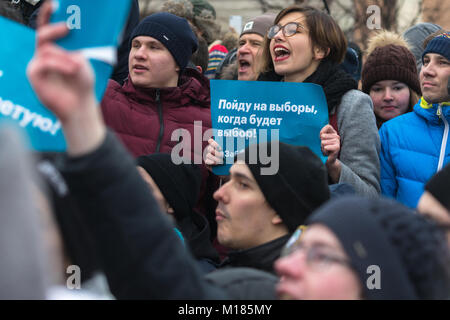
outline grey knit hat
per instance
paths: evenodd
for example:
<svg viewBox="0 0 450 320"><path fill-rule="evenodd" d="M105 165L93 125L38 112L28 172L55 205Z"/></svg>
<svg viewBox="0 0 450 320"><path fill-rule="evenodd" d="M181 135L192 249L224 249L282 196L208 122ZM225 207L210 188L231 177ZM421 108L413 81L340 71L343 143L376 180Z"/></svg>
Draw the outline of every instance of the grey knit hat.
<svg viewBox="0 0 450 320"><path fill-rule="evenodd" d="M423 45L424 40L430 35L439 30L442 29L440 26L432 23L420 23L413 26L406 30L403 34L403 36L410 46L410 49L413 54L415 58L418 72L420 72L422 65L422 54L424 50Z"/></svg>
<svg viewBox="0 0 450 320"><path fill-rule="evenodd" d="M243 34L255 33L260 35L264 38L267 33L268 29L273 25L276 15L272 13L267 13L262 15L255 17L247 22L244 26L240 36L245 35Z"/></svg>

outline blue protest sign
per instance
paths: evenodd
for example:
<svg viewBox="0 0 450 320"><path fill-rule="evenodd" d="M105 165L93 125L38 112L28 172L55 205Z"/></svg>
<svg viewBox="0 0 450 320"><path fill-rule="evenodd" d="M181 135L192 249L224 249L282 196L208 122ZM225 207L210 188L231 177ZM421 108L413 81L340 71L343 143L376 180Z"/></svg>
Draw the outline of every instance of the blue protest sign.
<svg viewBox="0 0 450 320"><path fill-rule="evenodd" d="M234 156L244 150L249 144L274 140L279 140L288 144L308 147L325 162L327 158L321 153L320 130L329 122L327 102L323 90L319 85L308 83L296 83L251 81L211 80L211 113L215 139L223 149L225 156L224 165L214 167L213 172L218 175L228 175L230 167L234 161Z"/></svg>
<svg viewBox="0 0 450 320"><path fill-rule="evenodd" d="M5 45L0 47L0 120L9 120L25 130L30 140L31 148L40 151L63 151L67 148L59 121L52 113L41 104L33 91L26 75L26 67L34 55L35 45L35 31L0 16L0 37ZM98 102L102 99L108 80L113 69L113 63L115 59L115 49L118 45L120 32L125 24L130 4L130 0L116 0L113 7L108 0L98 0L94 1L77 1L81 16L80 29L72 30L67 38L73 37L69 41L65 38L58 43L69 50L80 50L90 61L93 67L96 79L95 86L95 91ZM52 21L66 20L68 24L75 18L72 4L65 0L59 0L59 11L52 17ZM98 9L99 4L106 9L93 20L93 12Z"/></svg>

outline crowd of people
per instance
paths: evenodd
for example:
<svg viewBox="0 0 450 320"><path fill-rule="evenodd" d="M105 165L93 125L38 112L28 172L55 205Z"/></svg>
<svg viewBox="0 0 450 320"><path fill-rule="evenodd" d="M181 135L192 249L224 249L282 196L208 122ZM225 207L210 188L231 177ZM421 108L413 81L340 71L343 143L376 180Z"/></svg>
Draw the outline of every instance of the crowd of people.
<svg viewBox="0 0 450 320"><path fill-rule="evenodd" d="M1 144L12 152L2 153L0 173L5 176L21 171L14 179L3 179L3 202L0 249L7 261L1 273L1 298L58 299L299 299L450 299L450 32L432 24L418 24L401 35L383 29L371 37L364 64L360 52L350 45L340 27L328 13L313 7L292 5L276 13L266 13L250 19L232 42L219 37L215 8L205 0L170 0L161 10L139 20L139 1L134 1L118 54L118 63L101 102L96 100L94 89L95 77L91 65L80 53L66 51L54 43L69 32L65 24L48 24L52 9L51 1L38 1L35 10L18 16L10 4L0 14L36 28L36 51L27 68L28 79L41 102L60 120L67 144L66 154L37 154L30 163L17 134L10 128L2 127ZM211 128L210 79L311 83L322 86L328 107L329 123L320 130L321 151L327 158L325 163L307 147L272 142L249 145L236 159L227 176L215 176L211 168L222 163L224 152L211 135L208 141L194 141L198 129L203 137ZM180 129L190 133L190 145L202 144L201 154L193 147L187 156L192 163L175 164L171 155L179 142L171 138ZM69 266L78 266L82 275L80 290L65 290ZM267 164L260 150L278 154L278 171L272 175L263 174ZM27 253L24 260L16 255L19 248ZM19 202L12 192L22 194Z"/></svg>

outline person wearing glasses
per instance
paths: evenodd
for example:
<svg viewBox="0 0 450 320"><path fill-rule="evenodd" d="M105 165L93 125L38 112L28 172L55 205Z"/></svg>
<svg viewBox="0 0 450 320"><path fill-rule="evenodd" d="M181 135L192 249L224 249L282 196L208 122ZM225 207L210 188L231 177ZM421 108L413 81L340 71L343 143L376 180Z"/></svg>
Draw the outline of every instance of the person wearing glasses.
<svg viewBox="0 0 450 320"><path fill-rule="evenodd" d="M380 194L379 174L379 157L380 143L373 111L372 101L369 96L357 90L357 83L351 76L340 69L339 65L344 59L347 46L347 42L342 31L335 21L326 13L311 7L293 6L284 9L275 17L274 25L269 29L262 57L263 65L258 80L315 83L323 87L328 105L330 123L322 129L320 133L322 151L328 158L326 164L331 183L345 183L351 185L358 194L376 198Z"/></svg>
<svg viewBox="0 0 450 320"><path fill-rule="evenodd" d="M366 299L371 300L448 299L450 290L449 265L449 252L442 232L436 224L395 201L388 199L370 199L354 196L330 201L313 213L307 221L308 226L305 231L296 233L285 248L281 258L275 263L275 268L281 279L277 286L277 294L280 299L315 300L345 300Z"/></svg>
<svg viewBox="0 0 450 320"><path fill-rule="evenodd" d="M318 84L323 87L328 105L329 115L329 123L320 132L322 152L328 157L326 164L330 184L350 185L358 194L377 198L380 192L380 163L379 158L380 142L374 114L372 101L368 95L357 90L357 82L347 73L340 66L346 54L347 42L341 29L329 15L315 8L292 5L282 10L275 19L274 24L268 31L262 53L261 61L262 65L258 80L265 81L305 82ZM223 154L215 141L210 139L205 162L209 167L222 163Z"/></svg>

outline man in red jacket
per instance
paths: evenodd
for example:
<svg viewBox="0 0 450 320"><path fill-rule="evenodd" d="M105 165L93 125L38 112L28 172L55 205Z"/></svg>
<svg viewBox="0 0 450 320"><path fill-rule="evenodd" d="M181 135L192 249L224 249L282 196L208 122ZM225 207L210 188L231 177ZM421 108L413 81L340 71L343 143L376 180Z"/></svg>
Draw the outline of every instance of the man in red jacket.
<svg viewBox="0 0 450 320"><path fill-rule="evenodd" d="M109 82L101 107L105 122L117 135L134 157L156 153L171 153L173 160L179 164L182 160L187 163L203 164L203 151L210 137L206 131L211 128L210 99L209 80L196 70L186 67L198 44L196 36L185 19L166 12L161 12L149 16L142 20L132 33L130 39L129 76L122 86L113 80ZM209 220L214 224L214 212L215 204L212 197L218 182L203 165L202 176L202 185L198 209L203 213L211 212ZM211 225L213 231L216 226Z"/></svg>
<svg viewBox="0 0 450 320"><path fill-rule="evenodd" d="M194 150L193 138L202 140L198 131L194 137L195 126L201 126L201 135L211 127L210 106L210 96L208 80L195 70L186 67L191 55L197 48L197 39L186 20L169 13L158 13L147 17L134 29L131 38L131 49L129 57L129 76L122 87L114 81L109 82L102 104L102 111L107 125L114 130L130 152L135 156L145 155L158 152L165 153L170 153L175 145L179 143L180 137L186 138L179 129L185 129L190 134L191 160L198 164L201 163L202 150Z"/></svg>

